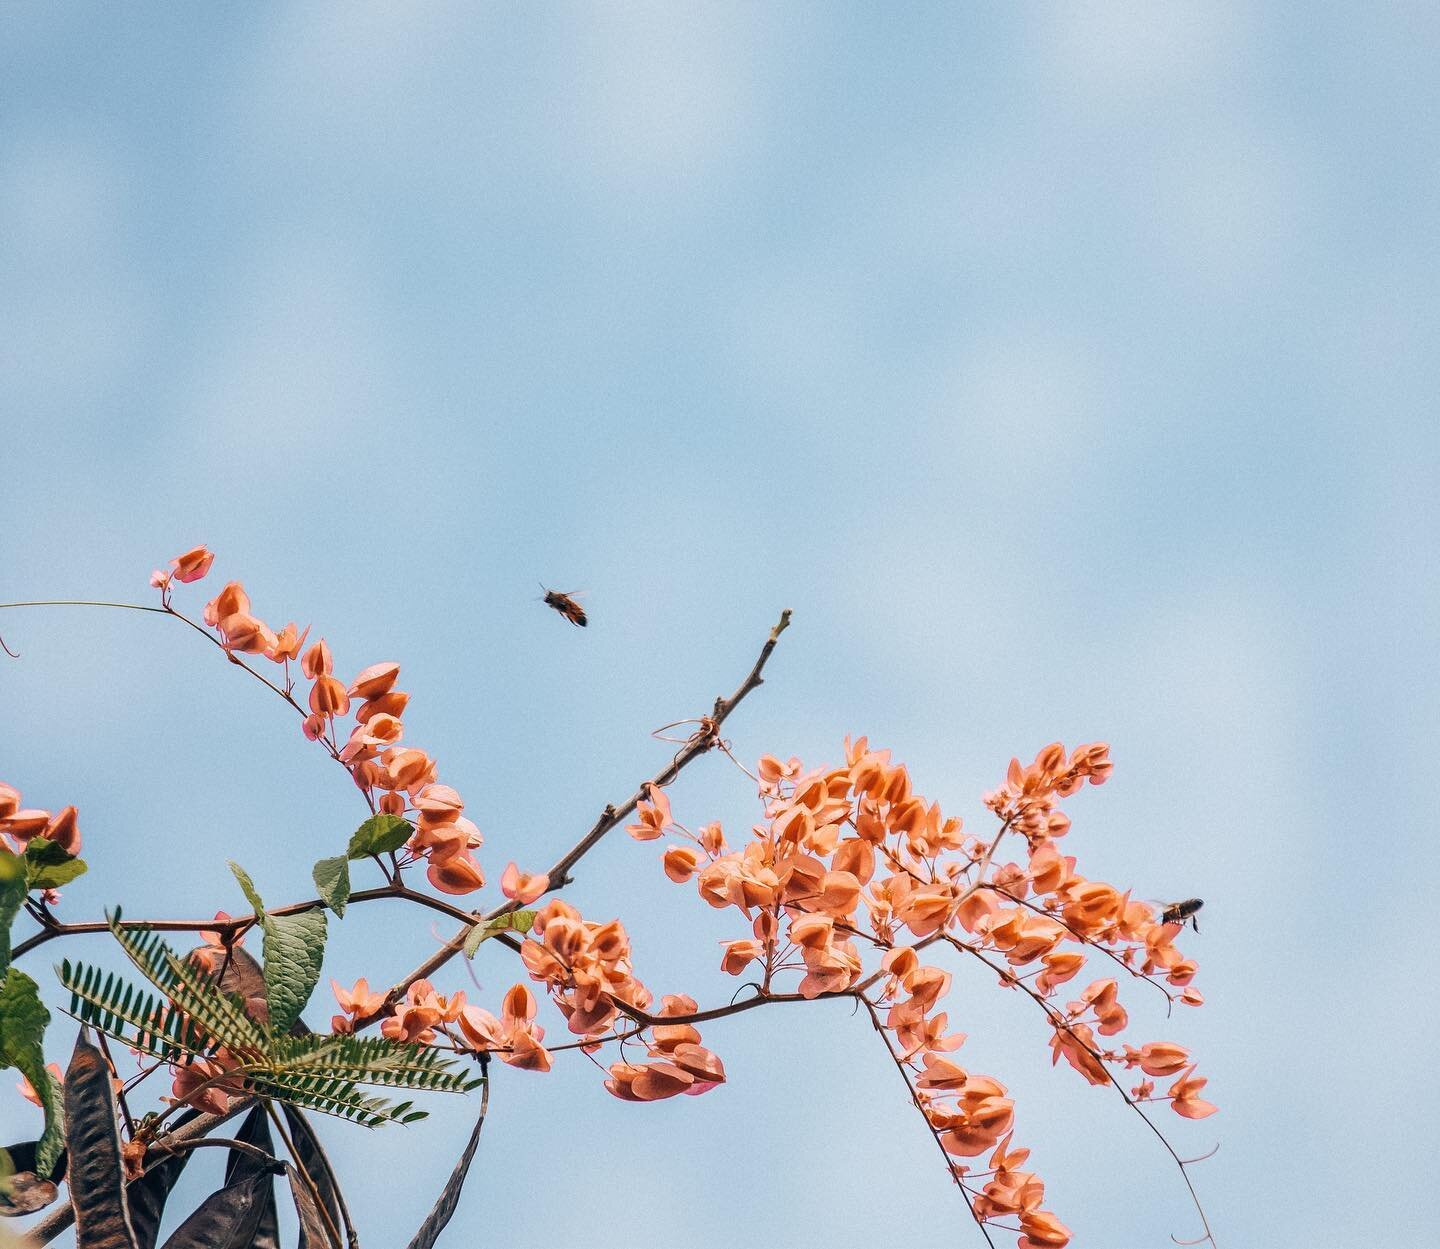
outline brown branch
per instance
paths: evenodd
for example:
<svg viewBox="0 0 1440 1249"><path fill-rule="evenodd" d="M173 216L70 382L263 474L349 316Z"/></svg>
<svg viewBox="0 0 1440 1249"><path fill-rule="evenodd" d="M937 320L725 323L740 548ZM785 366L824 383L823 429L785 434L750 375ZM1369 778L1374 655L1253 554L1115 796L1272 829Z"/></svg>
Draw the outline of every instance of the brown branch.
<svg viewBox="0 0 1440 1249"><path fill-rule="evenodd" d="M650 786L662 787L672 782L686 765L717 744L719 728L743 699L763 682L762 672L784 630L789 626L792 611L785 609L770 634L750 672L729 698L716 698L710 717L711 733L694 737L678 752L667 766L645 783L621 806L607 805L593 827L550 868L548 874L552 892L571 882L569 870L645 799ZM386 1005L399 1000L416 980L427 979L462 949L465 937L476 923L486 923L519 909L519 904L511 901L485 914L476 915L444 945L388 991ZM381 1012L356 1020L357 1030L381 1017Z"/></svg>
<svg viewBox="0 0 1440 1249"><path fill-rule="evenodd" d="M209 931L232 935L242 933L258 923L260 918L252 913L226 920L206 919L161 919L121 920L118 926L125 930L184 932ZM347 900L347 904L389 899L408 901L440 912L452 918L474 923L473 913L405 886L391 885L353 892ZM34 948L58 937L110 932L110 923L103 921L88 921L73 923L60 923L51 916L42 921L45 930L16 945L11 958L17 958ZM267 913L272 916L284 917L322 908L327 904L321 899L315 898L270 909Z"/></svg>
<svg viewBox="0 0 1440 1249"><path fill-rule="evenodd" d="M163 1138L152 1145L150 1149L156 1152L173 1154L180 1150L207 1147L221 1147L246 1154L278 1170L283 1166L282 1161L266 1151L248 1143L229 1138L215 1138L211 1137L186 1140L182 1141L169 1138Z"/></svg>

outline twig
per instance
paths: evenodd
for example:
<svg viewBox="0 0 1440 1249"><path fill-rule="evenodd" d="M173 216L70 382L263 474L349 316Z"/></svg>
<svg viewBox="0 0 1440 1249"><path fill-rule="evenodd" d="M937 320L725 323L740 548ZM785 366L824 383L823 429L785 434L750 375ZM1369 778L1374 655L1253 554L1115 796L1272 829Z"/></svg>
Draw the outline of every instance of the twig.
<svg viewBox="0 0 1440 1249"><path fill-rule="evenodd" d="M230 1138L219 1138L209 1137L180 1141L167 1137L153 1142L150 1147L151 1151L172 1154L180 1150L207 1147L220 1147L234 1150L251 1156L278 1170L284 1166L281 1160L264 1150L251 1144Z"/></svg>
<svg viewBox="0 0 1440 1249"><path fill-rule="evenodd" d="M713 743L713 736L684 746L666 767L645 783L621 806L608 805L591 830L553 864L547 873L553 891L570 882L569 870L646 798L650 786L661 787L672 782L686 765L708 750ZM400 1000L413 982L428 978L461 950L466 936L475 923L486 923L520 908L513 900L485 914L475 916L443 946L388 991L385 1005L380 1012L356 1020L356 1029L364 1027L378 1019L390 1003ZM747 695L763 683L762 672L784 630L789 626L792 611L785 609L769 635L752 669L730 698L717 698L710 716L716 730Z"/></svg>
<svg viewBox="0 0 1440 1249"><path fill-rule="evenodd" d="M227 920L207 919L163 919L121 920L118 926L124 930L186 932L207 931L233 935L249 929L259 923L259 917L251 913ZM392 885L354 892L347 900L347 904L390 899L409 901L471 924L476 920L474 914L447 902L404 886ZM34 948L58 937L110 932L110 923L103 921L85 921L67 924L54 921L53 916L43 930L15 946L11 958L17 958ZM315 898L270 909L267 913L278 918L324 908L327 904L321 899Z"/></svg>
<svg viewBox="0 0 1440 1249"><path fill-rule="evenodd" d="M922 1117L945 1161L948 1171L959 1187L975 1222L990 1247L994 1249L994 1242L984 1221L979 1214L964 1182L957 1170L957 1164L952 1160L939 1131L932 1122L904 1063L896 1052L872 1002L862 994L858 998L864 1005L875 1029L880 1034L888 1054L905 1083L913 1104Z"/></svg>
<svg viewBox="0 0 1440 1249"><path fill-rule="evenodd" d="M1116 1077L1102 1055L1075 1032L1071 1023L1060 1011L1028 985L1008 973L1008 969L997 966L979 950L947 934L944 938L948 944L975 957L992 971L1017 987L1034 1001L1046 1015L1053 1027L1064 1031L1096 1060L1107 1079L1124 1101L1140 1118L1160 1142L1177 1166L1206 1234L1197 1240L1177 1243L1191 1245L1205 1243L1216 1246L1215 1240L1202 1204L1188 1173L1188 1163L1181 1158L1164 1134L1154 1123Z"/></svg>

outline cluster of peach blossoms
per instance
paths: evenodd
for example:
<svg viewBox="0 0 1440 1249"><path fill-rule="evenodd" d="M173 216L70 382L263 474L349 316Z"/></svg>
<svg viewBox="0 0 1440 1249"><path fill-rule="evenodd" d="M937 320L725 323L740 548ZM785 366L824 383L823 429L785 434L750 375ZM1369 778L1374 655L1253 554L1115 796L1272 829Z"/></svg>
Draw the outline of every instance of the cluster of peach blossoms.
<svg viewBox="0 0 1440 1249"><path fill-rule="evenodd" d="M282 667L283 693L301 715L305 737L320 742L347 769L373 811L411 819L415 827L400 865L425 860L427 878L433 887L452 896L472 893L485 886L485 875L474 853L484 840L477 826L463 814L465 804L455 789L438 781L436 761L425 750L403 743L409 694L397 687L401 667L396 662L379 662L363 668L348 683L337 677L330 647L323 638L306 647L310 630L289 622L277 632L253 611L250 597L240 582L232 580L204 606L202 619L232 658L251 654ZM153 572L150 583L161 591L163 605L170 609L173 582L192 583L208 575L215 557L206 547L197 547L171 560L170 569ZM502 893L522 903L534 900L549 888L545 876L523 873L512 863L501 877ZM310 685L304 703L293 696L296 685L292 663Z"/></svg>
<svg viewBox="0 0 1440 1249"><path fill-rule="evenodd" d="M942 1006L952 975L922 958L922 951L940 944L986 964L1005 987L1027 992L1044 1014L1052 1050L1094 1084L1118 1084L1114 1072L1137 1066L1148 1075L1177 1077L1162 1100L1148 1080L1129 1092L1135 1102L1167 1100L1178 1114L1199 1119L1216 1109L1197 1095L1204 1085L1183 1047L1166 1041L1112 1051L1096 1038L1119 1034L1129 1023L1115 977L1096 979L1062 1008L1053 1001L1058 989L1081 973L1089 951L1100 951L1131 977L1158 985L1170 1000L1197 1006L1203 999L1190 985L1197 968L1173 945L1181 925L1161 922L1154 908L1103 882L1086 879L1058 844L1071 827L1057 800L1106 780L1112 768L1105 745L1081 746L1068 756L1059 744L1046 747L1028 767L1012 760L1005 785L985 798L1001 825L988 840L967 835L960 821L913 792L907 770L861 740L847 743L843 767L806 771L799 761L765 757L757 767L764 818L739 848L730 848L718 823L690 832L674 821L666 794L653 788L628 831L641 842L677 835L662 853L663 871L679 884L693 879L699 894L712 908L734 908L748 921L749 934L724 943L720 966L737 977L754 968L760 994L773 994L780 979L800 997L852 996L866 1005L910 1083L916 1101L980 1220L1017 1217L1023 1247L1065 1245L1070 1232L1042 1207L1044 1183L1021 1167L1029 1152L1011 1148L1013 1104L999 1080L968 1070L954 1057L966 1038L952 1029ZM1007 835L1023 847L1020 862L998 862L996 856ZM993 1150L983 1173L961 1162Z"/></svg>
<svg viewBox="0 0 1440 1249"><path fill-rule="evenodd" d="M798 759L761 758L756 779L764 816L736 848L715 822L691 832L674 820L666 793L651 785L627 831L638 841L674 838L661 854L662 870L675 883L693 882L706 904L743 915L746 934L724 942L719 965L731 975L749 974L760 998L853 998L869 1013L978 1221L1015 1220L1021 1249L1059 1249L1071 1233L1043 1204L1044 1183L1026 1168L1029 1150L1013 1147L1014 1105L1001 1081L966 1068L957 1056L965 1041L942 1008L953 977L925 955L940 946L985 964L1004 987L1029 995L1043 1015L1052 1052L1094 1085L1112 1084L1134 1103L1166 1101L1183 1117L1213 1114L1187 1049L1168 1040L1106 1048L1130 1023L1114 976L1095 979L1063 1005L1056 998L1098 951L1127 977L1160 988L1170 1001L1199 1006L1195 964L1174 946L1182 925L1162 922L1155 908L1102 881L1085 878L1061 847L1071 824L1058 802L1111 773L1107 746L1045 747L1028 767L1012 760L1004 785L984 798L1000 825L988 838L977 837L913 790L907 769L863 739L845 742L844 766L806 771ZM203 620L231 657L258 656L282 668L281 692L303 716L303 728L348 770L373 811L409 819L414 830L397 865L424 860L429 883L446 894L471 894L486 882L474 852L482 838L455 789L439 782L431 755L402 741L408 695L397 688L399 666L388 662L367 666L347 683L336 676L330 648L290 622L277 632L256 615L241 583L231 581L204 607ZM700 1010L688 995L666 995L652 1012L653 995L634 974L629 938L619 920L589 921L567 902L554 898L537 911L519 950L523 967L545 992L587 1054L619 1041L623 1059L608 1066L607 1090L624 1100L647 1101L704 1093L725 1082L725 1068L690 1021ZM513 1067L546 1072L553 1062L531 989L516 983L504 995L498 1016L418 979L394 1002L361 979L348 989L332 981L339 1010L330 1023L336 1034L377 1018L388 1039L492 1054ZM39 834L74 854L81 845L74 811L23 810L18 791L0 783L0 842L18 851ZM235 1062L223 1051L176 1069L173 1097L220 1112L242 1088L225 1077ZM192 583L208 574L214 555L200 546L151 577L169 611L173 583ZM533 902L550 889L549 878L520 871L512 862L500 882L513 906ZM191 956L214 974L243 937L216 931ZM1127 1092L1116 1074L1138 1068L1145 1078ZM304 705L295 697L294 662L309 686ZM623 1052L633 1042L645 1047L644 1060ZM1001 861L1007 837L1019 855ZM1172 1080L1163 1098L1154 1079Z"/></svg>

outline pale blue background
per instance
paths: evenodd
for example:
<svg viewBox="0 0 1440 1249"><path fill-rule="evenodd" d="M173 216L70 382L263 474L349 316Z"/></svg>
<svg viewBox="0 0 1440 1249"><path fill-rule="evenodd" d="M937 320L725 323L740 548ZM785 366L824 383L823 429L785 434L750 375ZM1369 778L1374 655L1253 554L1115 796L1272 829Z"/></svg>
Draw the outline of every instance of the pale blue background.
<svg viewBox="0 0 1440 1249"><path fill-rule="evenodd" d="M911 764L918 786L982 828L981 794L1052 737L1113 743L1114 781L1071 802L1081 866L1153 897L1205 896L1200 1011L1169 1022L1131 989L1137 1032L1194 1045L1223 1113L1197 1125L1166 1116L1183 1153L1221 1147L1195 1174L1223 1246L1367 1245L1427 1237L1436 1140L1433 814L1436 768L1437 11L1433 5L493 6L435 3L113 7L9 2L0 11L0 597L146 597L149 569L195 541L210 542L268 618L315 623L347 672L381 658L403 661L412 739L435 752L489 838L485 863L542 865L667 756L647 733L732 689L782 606L796 611L765 685L729 726L737 752L835 760L844 732L867 732ZM777 1009L706 1029L733 1082L708 1097L637 1108L612 1100L583 1060L545 1077L506 1071L450 1244L967 1246L980 1243L873 1036L842 1008ZM223 859L242 858L271 899L304 895L311 860L338 847L360 813L355 795L273 702L184 632L142 615L12 612L0 622L22 661L0 663L0 774L43 806L79 803L93 873L66 893L67 916L240 908ZM1034 1012L966 973L950 1008L972 1065L1013 1085L1022 1139L1080 1245L1136 1249L1198 1234L1177 1174L1123 1106L1050 1063ZM739 929L660 876L656 849L615 837L585 862L574 900L600 917L624 914L648 983L723 1001L716 942ZM372 1136L331 1131L370 1247L404 1244L447 1173L472 1111L448 1104L429 1125ZM372 907L346 919L326 974L390 979L430 948L430 921ZM675 787L677 814L743 829L755 813L744 778L716 756ZM575 632L535 601L538 583L588 589L593 628ZM498 948L475 966L489 999L516 977ZM4 1138L33 1125L4 1081Z"/></svg>

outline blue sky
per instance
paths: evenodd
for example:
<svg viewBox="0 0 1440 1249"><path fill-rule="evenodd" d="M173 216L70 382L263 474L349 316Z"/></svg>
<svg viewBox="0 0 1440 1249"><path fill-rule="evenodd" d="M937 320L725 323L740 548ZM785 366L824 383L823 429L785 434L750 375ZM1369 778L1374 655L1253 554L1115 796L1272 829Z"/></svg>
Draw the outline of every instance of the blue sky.
<svg viewBox="0 0 1440 1249"><path fill-rule="evenodd" d="M1081 867L1155 897L1203 895L1202 1010L1169 1022L1131 994L1137 1032L1193 1045L1223 1113L1172 1131L1182 1153L1221 1147L1195 1174L1222 1246L1363 1245L1421 1236L1435 1140L1432 862L1422 828L1434 788L1437 434L1437 13L1431 5L547 6L530 10L433 2L189 7L8 3L0 14L0 597L145 597L149 569L194 542L209 542L268 618L314 623L346 670L393 657L413 695L408 733L435 753L487 835L486 864L544 864L666 757L649 730L704 709L742 675L782 606L796 613L765 683L729 726L736 752L835 760L847 731L893 747L926 793L983 827L982 792L1049 740L1111 742L1115 778L1071 803ZM492 1119L451 1240L719 1247L760 1230L787 1247L979 1243L872 1035L840 1008L767 1011L706 1029L732 1080L710 1096L636 1108L611 1099L587 1066L497 1078ZM183 633L142 615L59 612L2 621L21 662L0 664L0 774L39 805L79 804L93 873L66 892L65 913L205 913L242 904L223 862L237 856L271 899L308 894L308 866L354 827L358 803L278 709ZM1011 1084L1024 1140L1077 1244L1136 1249L1198 1234L1177 1174L1123 1109L1049 1062L1044 1035L1018 1001L963 979L951 1007L972 1064ZM587 911L626 918L646 982L716 1002L734 989L714 964L727 922L661 877L653 848L614 838L588 859L572 897ZM405 1243L462 1145L470 1108L444 1104L427 1125L372 1137L341 1127L328 1137L358 1183L352 1200L369 1245ZM356 909L332 942L326 975L389 979L431 947L429 921ZM678 816L742 826L755 814L745 779L717 757L690 770L673 793ZM572 631L535 601L539 583L587 589L592 628ZM515 979L501 950L475 964L486 995ZM0 1122L29 1121L5 1082Z"/></svg>

